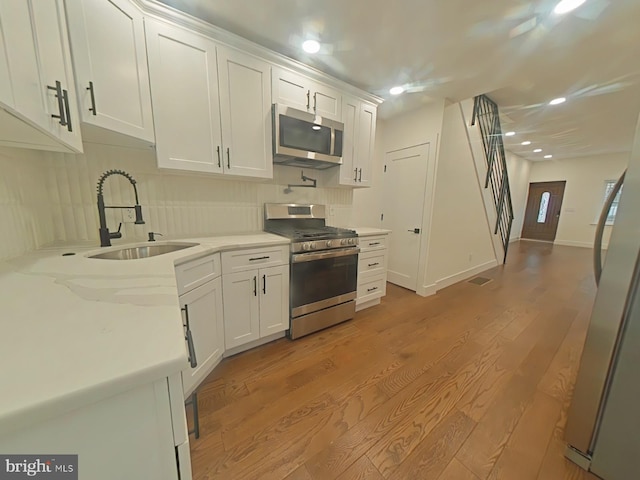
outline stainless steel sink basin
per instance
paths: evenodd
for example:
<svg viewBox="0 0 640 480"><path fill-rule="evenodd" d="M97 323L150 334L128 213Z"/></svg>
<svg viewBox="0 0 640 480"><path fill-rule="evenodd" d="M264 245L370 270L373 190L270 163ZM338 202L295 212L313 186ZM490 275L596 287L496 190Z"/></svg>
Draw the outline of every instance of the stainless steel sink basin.
<svg viewBox="0 0 640 480"><path fill-rule="evenodd" d="M198 243L191 243L183 242L181 243L169 243L139 246L110 251L89 256L88 258L114 260L127 260L147 258L177 251L199 245Z"/></svg>

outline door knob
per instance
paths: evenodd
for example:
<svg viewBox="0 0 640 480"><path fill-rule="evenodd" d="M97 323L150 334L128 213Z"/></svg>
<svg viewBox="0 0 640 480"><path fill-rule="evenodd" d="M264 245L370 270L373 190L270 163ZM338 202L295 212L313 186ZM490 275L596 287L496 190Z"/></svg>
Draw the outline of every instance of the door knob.
<svg viewBox="0 0 640 480"><path fill-rule="evenodd" d="M408 231L413 233L418 234L420 233L420 229L419 228L415 228L413 229L409 229Z"/></svg>

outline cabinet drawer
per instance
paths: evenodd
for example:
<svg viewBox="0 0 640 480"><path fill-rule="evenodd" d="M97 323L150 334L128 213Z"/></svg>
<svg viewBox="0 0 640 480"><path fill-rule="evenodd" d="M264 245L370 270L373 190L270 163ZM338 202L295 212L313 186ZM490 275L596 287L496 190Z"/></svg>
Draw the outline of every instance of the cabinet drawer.
<svg viewBox="0 0 640 480"><path fill-rule="evenodd" d="M369 277L373 275L384 273L386 269L386 250L374 250L372 251L366 251L359 254L358 271L359 279L363 276Z"/></svg>
<svg viewBox="0 0 640 480"><path fill-rule="evenodd" d="M216 253L205 257L187 262L176 266L176 278L178 290L178 294L181 295L221 275L221 266L220 254Z"/></svg>
<svg viewBox="0 0 640 480"><path fill-rule="evenodd" d="M384 296L386 293L386 277L385 273L380 275L371 277L370 278L362 279L358 282L357 295L357 304L366 302Z"/></svg>
<svg viewBox="0 0 640 480"><path fill-rule="evenodd" d="M378 236L359 237L359 245L362 252L375 249L383 249L387 247L387 235Z"/></svg>
<svg viewBox="0 0 640 480"><path fill-rule="evenodd" d="M228 274L253 269L281 265L289 263L289 245L279 245L277 246L222 252L222 269L224 274Z"/></svg>

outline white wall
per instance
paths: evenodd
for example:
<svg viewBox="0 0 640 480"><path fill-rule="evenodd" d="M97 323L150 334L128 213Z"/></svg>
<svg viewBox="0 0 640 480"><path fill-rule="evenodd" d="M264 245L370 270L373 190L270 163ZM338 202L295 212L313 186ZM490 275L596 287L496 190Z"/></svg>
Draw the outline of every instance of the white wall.
<svg viewBox="0 0 640 480"><path fill-rule="evenodd" d="M452 104L445 108L436 177L434 202L426 276L426 284L432 288L439 289L469 277L480 271L493 267L497 264L486 214L467 134L465 123L459 104Z"/></svg>
<svg viewBox="0 0 640 480"><path fill-rule="evenodd" d="M617 179L626 167L629 160L629 154L623 153L549 161L533 162L531 169L530 182L558 181L565 180L566 184L561 215L559 222L555 243L563 245L578 246L592 248L595 232L595 223L599 216L603 204L604 186L604 181ZM609 238L611 227L605 227L605 235L603 241L603 246L607 247Z"/></svg>
<svg viewBox="0 0 640 480"><path fill-rule="evenodd" d="M329 223L336 225L351 225L352 190L343 188L327 188L328 173L315 170L305 170L305 174L318 180L319 188L294 188L292 193L285 193L286 185L302 183L299 168L275 166L273 180L263 182L226 179L206 175L182 174L156 169L155 153L150 150L85 143L85 154L77 155L16 149L1 149L0 210L0 258L11 258L47 244L87 242L98 244L98 219L96 203L96 184L101 174L108 169L123 169L138 181L139 197L146 225L124 224L122 239L113 241L113 245L146 239L147 231L160 232L170 237L245 233L263 230L263 203L270 202L324 203L329 206ZM133 191L128 181L118 175L106 180L104 191L106 204L111 205L134 205ZM107 210L109 230L116 230L121 215L118 210Z"/></svg>
<svg viewBox="0 0 640 480"><path fill-rule="evenodd" d="M509 178L514 216L510 237L511 240L519 239L521 234L528 193L529 180L531 172L531 162L519 156L507 151L506 155L507 169Z"/></svg>
<svg viewBox="0 0 640 480"><path fill-rule="evenodd" d="M0 148L0 260L17 256L51 242L54 237L50 206L46 192L45 171L44 167L45 163L42 152L5 148Z"/></svg>

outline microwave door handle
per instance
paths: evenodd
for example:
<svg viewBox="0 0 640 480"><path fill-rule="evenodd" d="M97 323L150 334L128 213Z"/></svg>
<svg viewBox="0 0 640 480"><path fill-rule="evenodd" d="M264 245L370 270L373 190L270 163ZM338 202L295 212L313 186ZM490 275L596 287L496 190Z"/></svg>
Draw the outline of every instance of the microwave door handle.
<svg viewBox="0 0 640 480"><path fill-rule="evenodd" d="M330 155L335 155L335 128L333 127L330 128L331 133L330 146Z"/></svg>

